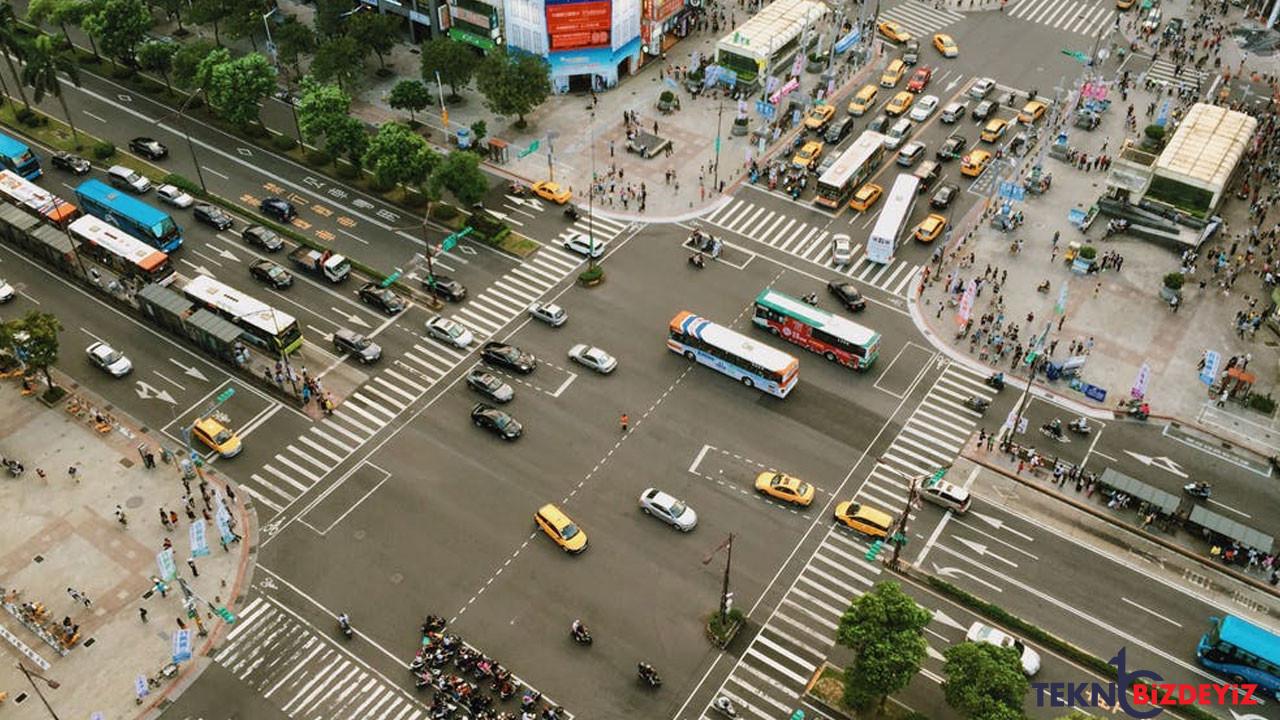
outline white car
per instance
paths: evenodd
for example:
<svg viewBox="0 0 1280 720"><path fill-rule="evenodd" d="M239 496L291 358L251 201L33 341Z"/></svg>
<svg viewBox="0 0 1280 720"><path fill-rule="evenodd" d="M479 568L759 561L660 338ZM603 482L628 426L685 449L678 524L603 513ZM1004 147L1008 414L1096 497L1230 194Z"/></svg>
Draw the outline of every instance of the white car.
<svg viewBox="0 0 1280 720"><path fill-rule="evenodd" d="M970 88L968 92L969 96L977 100L982 100L995 88L996 84L995 80L985 77L976 81Z"/></svg>
<svg viewBox="0 0 1280 720"><path fill-rule="evenodd" d="M6 303L12 301L16 296L16 290L7 281L0 277L0 303Z"/></svg>
<svg viewBox="0 0 1280 720"><path fill-rule="evenodd" d="M470 331L457 321L441 316L437 316L426 322L426 329L429 336L445 343L461 349L467 349L474 341L474 337Z"/></svg>
<svg viewBox="0 0 1280 720"><path fill-rule="evenodd" d="M639 499L640 508L644 513L657 518L683 532L688 532L694 529L697 523L697 515L695 511L682 501L667 493L655 488L649 488L643 491Z"/></svg>
<svg viewBox="0 0 1280 720"><path fill-rule="evenodd" d="M583 233L576 231L569 231L569 235L562 241L562 245L565 249L575 253L597 259L604 255L605 249L605 243L597 238L594 243Z"/></svg>
<svg viewBox="0 0 1280 720"><path fill-rule="evenodd" d="M937 108L940 102L938 97L933 95L925 95L916 100L909 114L910 119L920 122L927 120Z"/></svg>
<svg viewBox="0 0 1280 720"><path fill-rule="evenodd" d="M178 208L190 208L194 203L193 197L172 184L165 184L160 186L156 189L157 197L163 202Z"/></svg>
<svg viewBox="0 0 1280 720"><path fill-rule="evenodd" d="M132 371L131 361L122 353L114 349L105 342L98 341L87 347L86 352L90 361L104 371L115 377L122 377Z"/></svg>
<svg viewBox="0 0 1280 720"><path fill-rule="evenodd" d="M1041 660L1037 652L1027 646L1021 641L995 628L979 622L974 622L966 633L966 640L973 642L985 643L1003 647L1010 647L1015 649L1020 653L1023 672L1028 676L1034 676L1040 668Z"/></svg>
<svg viewBox="0 0 1280 720"><path fill-rule="evenodd" d="M559 327L567 322L568 316L566 311L561 307L553 303L534 302L528 306L528 311L531 316L553 327Z"/></svg>
<svg viewBox="0 0 1280 720"><path fill-rule="evenodd" d="M618 360L602 349L584 344L577 344L568 351L569 358L601 374L608 374L617 368Z"/></svg>
<svg viewBox="0 0 1280 720"><path fill-rule="evenodd" d="M846 234L841 233L833 236L832 241L832 263L837 266L847 265L852 262L853 248L853 242L850 236Z"/></svg>

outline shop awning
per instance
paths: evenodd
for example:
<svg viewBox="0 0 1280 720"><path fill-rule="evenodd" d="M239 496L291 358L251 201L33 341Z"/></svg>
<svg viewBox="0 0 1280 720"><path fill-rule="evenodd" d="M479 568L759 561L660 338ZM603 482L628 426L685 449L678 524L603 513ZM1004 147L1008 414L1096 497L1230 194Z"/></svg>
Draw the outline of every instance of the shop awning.
<svg viewBox="0 0 1280 720"><path fill-rule="evenodd" d="M1165 514L1172 514L1180 506L1180 498L1168 493L1108 467L1101 476L1101 482L1129 495L1152 504L1159 508Z"/></svg>
<svg viewBox="0 0 1280 720"><path fill-rule="evenodd" d="M1198 505L1193 508L1189 518L1191 522L1233 539L1245 546L1254 548L1263 553L1270 553L1274 540L1272 536L1244 525L1236 521L1213 512L1202 506Z"/></svg>

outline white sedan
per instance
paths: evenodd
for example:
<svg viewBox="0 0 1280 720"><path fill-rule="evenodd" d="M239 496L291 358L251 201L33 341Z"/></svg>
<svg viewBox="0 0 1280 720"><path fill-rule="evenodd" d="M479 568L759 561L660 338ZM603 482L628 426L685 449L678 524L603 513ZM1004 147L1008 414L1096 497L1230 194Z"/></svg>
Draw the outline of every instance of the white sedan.
<svg viewBox="0 0 1280 720"><path fill-rule="evenodd" d="M86 350L89 360L101 369L114 377L122 377L132 371L131 361L122 353L114 349L105 342L97 341L89 346Z"/></svg>
<svg viewBox="0 0 1280 720"><path fill-rule="evenodd" d="M697 515L695 511L682 501L663 491L655 488L649 488L643 491L639 499L640 508L644 513L657 518L683 532L688 532L694 529L697 523Z"/></svg>
<svg viewBox="0 0 1280 720"><path fill-rule="evenodd" d="M852 261L853 249L853 243L851 237L846 234L840 233L833 236L832 241L832 261L833 265L838 266L847 265Z"/></svg>
<svg viewBox="0 0 1280 720"><path fill-rule="evenodd" d="M570 349L568 353L569 357L576 362L602 374L608 374L616 369L618 362L613 356L600 348L583 344L577 344Z"/></svg>
<svg viewBox="0 0 1280 720"><path fill-rule="evenodd" d="M2 278L0 278L0 303L6 303L13 300L16 296L16 292L12 285Z"/></svg>
<svg viewBox="0 0 1280 720"><path fill-rule="evenodd" d="M910 119L918 122L922 122L928 119L937 108L940 102L938 97L933 95L925 95L916 100L909 114Z"/></svg>
<svg viewBox="0 0 1280 720"><path fill-rule="evenodd" d="M192 206L194 202L193 197L172 184L165 184L158 187L156 191L158 198L163 202L178 208L187 208Z"/></svg>
<svg viewBox="0 0 1280 720"><path fill-rule="evenodd" d="M1040 668L1041 660L1037 652L1024 644L1022 641L1007 634L998 629L980 622L974 622L966 633L966 641L989 644L1001 647L1013 648L1019 653L1023 672L1028 676L1034 676Z"/></svg>
<svg viewBox="0 0 1280 720"><path fill-rule="evenodd" d="M534 302L528 306L528 311L530 316L543 322L553 327L559 327L567 322L568 316L566 311L557 304L551 303Z"/></svg>
<svg viewBox="0 0 1280 720"><path fill-rule="evenodd" d="M475 341L471 332L460 323L454 320L439 315L426 322L426 329L429 336L440 341L461 349L466 349Z"/></svg>
<svg viewBox="0 0 1280 720"><path fill-rule="evenodd" d="M561 242L564 248L575 253L597 259L604 255L605 249L605 243L597 238L593 241L584 234L577 231L569 231L568 236Z"/></svg>

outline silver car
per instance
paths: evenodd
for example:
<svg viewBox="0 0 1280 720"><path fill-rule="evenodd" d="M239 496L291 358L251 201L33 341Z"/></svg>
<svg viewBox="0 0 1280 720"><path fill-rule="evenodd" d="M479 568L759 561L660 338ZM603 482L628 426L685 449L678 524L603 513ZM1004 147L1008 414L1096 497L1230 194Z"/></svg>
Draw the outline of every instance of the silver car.
<svg viewBox="0 0 1280 720"><path fill-rule="evenodd" d="M695 511L682 501L667 493L655 488L649 488L643 491L639 499L640 508L644 513L657 518L683 532L688 532L694 529L697 523L697 515Z"/></svg>
<svg viewBox="0 0 1280 720"><path fill-rule="evenodd" d="M853 249L853 242L850 236L839 232L832 237L832 261L833 265L838 266L847 265L852 261Z"/></svg>
<svg viewBox="0 0 1280 720"><path fill-rule="evenodd" d="M528 311L531 316L553 327L559 327L567 322L568 316L566 311L557 304L551 303L534 302L528 306Z"/></svg>
<svg viewBox="0 0 1280 720"><path fill-rule="evenodd" d="M457 321L440 316L436 316L426 323L426 329L429 336L445 343L464 350L474 342L473 334Z"/></svg>
<svg viewBox="0 0 1280 720"><path fill-rule="evenodd" d="M569 357L576 362L602 374L609 374L616 369L618 362L613 356L600 348L583 344L577 344L570 349L568 353Z"/></svg>
<svg viewBox="0 0 1280 720"><path fill-rule="evenodd" d="M194 203L193 197L172 184L165 184L160 186L156 189L157 197L163 202L178 208L186 208L191 207Z"/></svg>
<svg viewBox="0 0 1280 720"><path fill-rule="evenodd" d="M114 377L122 377L132 371L131 361L123 354L102 341L98 341L87 347L86 352L90 361L101 369Z"/></svg>

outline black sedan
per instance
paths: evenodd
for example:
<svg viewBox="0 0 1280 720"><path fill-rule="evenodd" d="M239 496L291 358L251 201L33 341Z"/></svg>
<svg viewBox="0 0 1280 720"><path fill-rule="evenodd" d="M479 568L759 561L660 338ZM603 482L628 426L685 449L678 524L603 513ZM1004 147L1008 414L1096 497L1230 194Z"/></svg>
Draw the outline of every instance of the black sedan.
<svg viewBox="0 0 1280 720"><path fill-rule="evenodd" d="M464 285L448 276L436 275L422 279L423 289L432 294L444 300L452 302L459 302L466 298L467 291Z"/></svg>
<svg viewBox="0 0 1280 720"><path fill-rule="evenodd" d="M51 163L53 167L71 172L76 175L83 175L88 174L91 170L91 165L89 161L78 155L64 151L58 151L51 156Z"/></svg>
<svg viewBox="0 0 1280 720"><path fill-rule="evenodd" d="M358 290L358 296L361 301L374 307L389 315L395 315L403 311L406 307L405 301L389 289L380 287L374 283L367 283Z"/></svg>
<svg viewBox="0 0 1280 720"><path fill-rule="evenodd" d="M214 205L206 203L197 203L193 209L193 214L196 220L200 222L211 226L220 231L232 227L233 223L231 216L220 208Z"/></svg>
<svg viewBox="0 0 1280 720"><path fill-rule="evenodd" d="M264 214L282 223L288 223L297 216L296 210L291 202L279 197L266 197L260 203L259 210Z"/></svg>
<svg viewBox="0 0 1280 720"><path fill-rule="evenodd" d="M149 137L139 136L130 140L128 146L131 151L149 159L154 161L164 159L168 154L168 148L158 141Z"/></svg>
<svg viewBox="0 0 1280 720"><path fill-rule="evenodd" d="M522 425L509 414L485 403L477 403L473 408L470 414L473 423L477 426L491 431L505 440L512 441L522 436Z"/></svg>
<svg viewBox="0 0 1280 720"><path fill-rule="evenodd" d="M252 277L269 285L278 290L290 287L293 283L293 276L281 266L269 260L259 260L250 265L250 272Z"/></svg>
<svg viewBox="0 0 1280 720"><path fill-rule="evenodd" d="M241 232L242 238L248 243L269 252L275 252L281 250L284 245L282 240L276 232L261 225L250 225Z"/></svg>
<svg viewBox="0 0 1280 720"><path fill-rule="evenodd" d="M930 201L931 207L938 209L945 209L951 204L958 195L960 191L959 186L953 183L945 183L935 192Z"/></svg>
<svg viewBox="0 0 1280 720"><path fill-rule="evenodd" d="M495 402L504 403L511 401L514 396L514 390L510 385L493 373L478 367L469 372L466 377L466 382L468 386L477 392Z"/></svg>
<svg viewBox="0 0 1280 720"><path fill-rule="evenodd" d="M833 280L828 283L828 290L843 305L850 311L863 311L867 305L865 299L853 283L842 280Z"/></svg>
<svg viewBox="0 0 1280 720"><path fill-rule="evenodd" d="M960 156L968 143L967 138L959 135L952 135L947 138L939 149L935 153L937 159L944 161L954 159Z"/></svg>
<svg viewBox="0 0 1280 720"><path fill-rule="evenodd" d="M494 365L506 368L522 374L528 374L534 371L537 363L535 357L521 350L515 346L495 341L487 342L481 349L480 355L483 360Z"/></svg>

